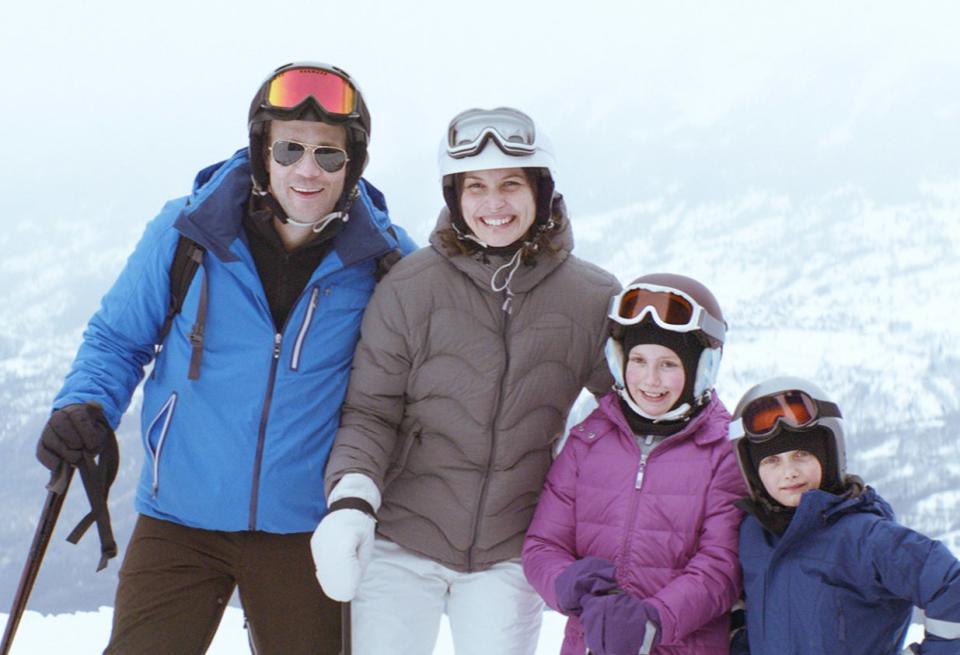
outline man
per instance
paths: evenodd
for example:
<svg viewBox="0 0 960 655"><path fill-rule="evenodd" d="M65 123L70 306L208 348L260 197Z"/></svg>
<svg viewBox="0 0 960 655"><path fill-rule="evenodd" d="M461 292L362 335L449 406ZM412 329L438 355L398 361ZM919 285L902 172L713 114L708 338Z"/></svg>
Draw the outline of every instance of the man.
<svg viewBox="0 0 960 655"><path fill-rule="evenodd" d="M298 63L278 68L259 88L249 111L249 148L198 174L191 196L169 202L152 222L86 330L82 344L38 444L38 459L49 468L85 462L103 451L151 360L155 365L144 387L141 426L146 455L136 499L139 516L121 568L112 634L105 653L198 653L207 649L235 586L247 617L252 648L259 654L339 653L339 605L323 595L315 576L309 538L326 510L322 476L336 430L362 314L385 262L414 248L406 234L391 226L382 194L360 177L366 163L371 120L358 86L342 70L322 64ZM186 237L203 248L202 260L179 312L171 313L172 263Z"/></svg>

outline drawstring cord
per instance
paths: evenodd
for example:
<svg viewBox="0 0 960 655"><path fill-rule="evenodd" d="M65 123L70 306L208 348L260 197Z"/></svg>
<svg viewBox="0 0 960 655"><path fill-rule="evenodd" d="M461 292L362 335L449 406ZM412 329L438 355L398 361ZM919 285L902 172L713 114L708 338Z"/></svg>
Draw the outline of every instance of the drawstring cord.
<svg viewBox="0 0 960 655"><path fill-rule="evenodd" d="M547 222L539 226L531 237L522 243L507 262L496 269L491 278L490 283L491 288L495 293L504 292L506 296L501 308L508 314L512 314L512 302L514 294L510 288L510 284L514 275L519 268L524 252L536 253L539 249L537 241L542 233L552 229L557 225L551 216ZM485 249L490 247L484 242L471 233L461 231L454 221L450 225L459 240L466 241L473 241ZM510 269L502 285L498 285L497 281L499 274Z"/></svg>
<svg viewBox="0 0 960 655"><path fill-rule="evenodd" d="M504 264L496 269L491 278L490 285L493 291L498 293L502 291L506 291L506 297L501 309L510 315L512 300L514 295L509 286L513 276L519 268L525 246L518 249L511 258ZM497 279L500 274L509 268L509 271L502 285L497 285Z"/></svg>

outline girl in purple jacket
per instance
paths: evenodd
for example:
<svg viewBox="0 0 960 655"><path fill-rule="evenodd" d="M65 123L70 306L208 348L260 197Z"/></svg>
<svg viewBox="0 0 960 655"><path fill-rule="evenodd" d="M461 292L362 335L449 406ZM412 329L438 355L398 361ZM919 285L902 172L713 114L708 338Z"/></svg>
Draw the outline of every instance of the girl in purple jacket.
<svg viewBox="0 0 960 655"><path fill-rule="evenodd" d="M679 275L655 274L640 277L612 299L610 315L613 327L606 354L616 385L584 422L574 427L565 446L551 468L522 552L525 576L551 607L569 616L561 655L583 655L588 648L593 655L715 655L728 652L730 608L741 593L737 543L741 512L733 506L746 492L727 433L730 416L713 389L726 328L716 297L698 281Z"/></svg>

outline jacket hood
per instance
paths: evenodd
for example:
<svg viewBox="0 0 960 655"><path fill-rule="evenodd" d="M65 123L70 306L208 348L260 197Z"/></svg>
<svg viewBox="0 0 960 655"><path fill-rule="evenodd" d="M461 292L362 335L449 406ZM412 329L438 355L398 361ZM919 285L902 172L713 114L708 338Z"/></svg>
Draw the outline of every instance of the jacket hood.
<svg viewBox="0 0 960 655"><path fill-rule="evenodd" d="M251 172L247 149L240 149L229 159L202 169L195 177L192 192L174 226L180 233L196 242L225 262L235 261L239 258L229 247L242 234L242 222L252 189ZM398 240L385 233L390 224L384 195L364 178L358 185L359 196L351 207L348 219L334 240L334 249L345 267L370 257L379 256L398 247Z"/></svg>

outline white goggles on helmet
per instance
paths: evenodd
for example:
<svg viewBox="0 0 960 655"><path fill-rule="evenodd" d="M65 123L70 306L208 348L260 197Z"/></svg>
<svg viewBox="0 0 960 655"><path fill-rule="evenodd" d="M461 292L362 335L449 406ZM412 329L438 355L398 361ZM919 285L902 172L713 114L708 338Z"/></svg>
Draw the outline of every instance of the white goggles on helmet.
<svg viewBox="0 0 960 655"><path fill-rule="evenodd" d="M531 155L536 152L536 135L535 126L531 118L522 112L511 108L501 107L492 110L472 109L462 112L453 118L448 129L446 148L447 154L454 159L458 159L475 156L483 150L488 140L492 140L502 152L508 155L519 156Z"/></svg>

